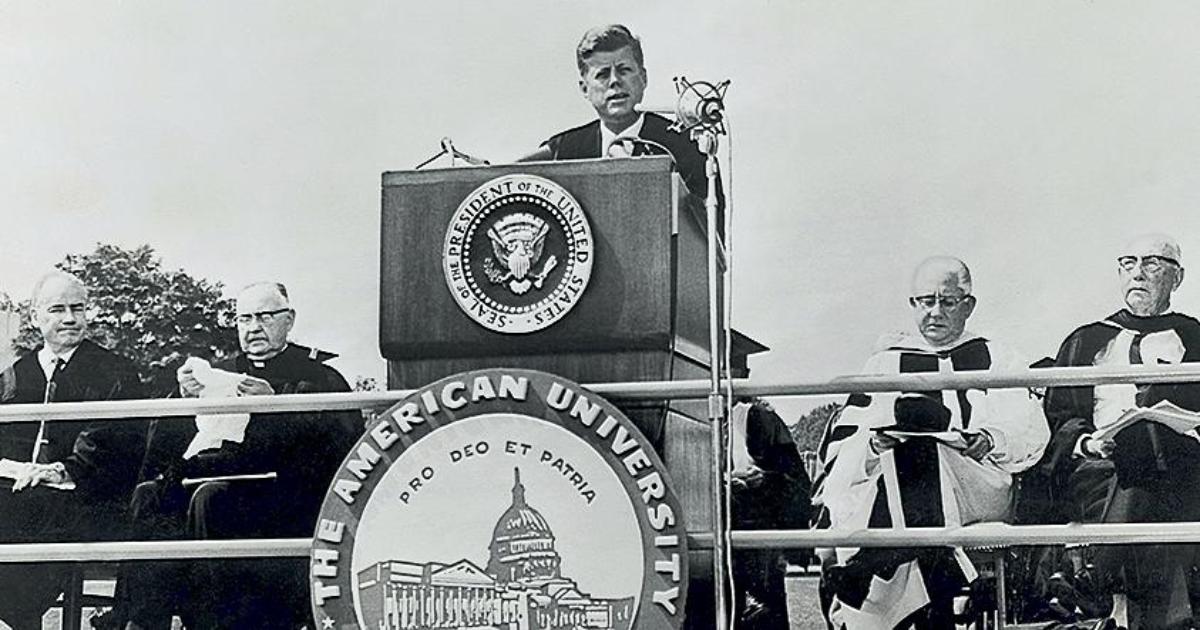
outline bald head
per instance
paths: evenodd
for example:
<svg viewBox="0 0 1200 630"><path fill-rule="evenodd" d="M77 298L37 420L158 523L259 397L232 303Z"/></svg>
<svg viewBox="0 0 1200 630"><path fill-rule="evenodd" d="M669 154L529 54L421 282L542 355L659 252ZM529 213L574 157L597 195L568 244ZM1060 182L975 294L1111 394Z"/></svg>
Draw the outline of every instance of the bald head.
<svg viewBox="0 0 1200 630"><path fill-rule="evenodd" d="M1181 248L1173 238L1164 234L1154 233L1136 236L1123 247L1118 258L1118 272L1124 300L1130 312L1139 316L1154 316L1169 311L1171 295L1183 281L1184 273Z"/></svg>
<svg viewBox="0 0 1200 630"><path fill-rule="evenodd" d="M972 283L970 271L964 262L957 258L948 256L934 256L926 259L919 264L914 271L912 279L913 295L920 295L924 293L932 293L937 291L927 291L932 287L953 287L961 289L964 295L971 295Z"/></svg>
<svg viewBox="0 0 1200 630"><path fill-rule="evenodd" d="M918 265L913 274L910 302L917 327L927 342L936 347L953 344L962 336L967 320L973 312L975 300L971 294L972 282L969 269L961 260L947 256L935 256L927 259Z"/></svg>

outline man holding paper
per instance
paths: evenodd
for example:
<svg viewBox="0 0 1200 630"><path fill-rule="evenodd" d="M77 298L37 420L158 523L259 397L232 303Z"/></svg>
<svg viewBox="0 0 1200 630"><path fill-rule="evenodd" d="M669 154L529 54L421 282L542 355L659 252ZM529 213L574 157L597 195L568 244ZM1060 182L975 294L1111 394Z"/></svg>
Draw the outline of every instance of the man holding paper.
<svg viewBox="0 0 1200 630"><path fill-rule="evenodd" d="M1193 435L1185 436L1155 422L1137 422L1116 432L1116 424L1127 410L1168 402L1188 410L1200 410L1200 387L1196 384L1120 384L1091 387L1061 387L1049 389L1044 406L1054 435L1042 466L1049 475L1057 504L1070 506L1066 519L1085 522L1145 522L1200 521L1200 445ZM1200 361L1200 321L1170 311L1171 296L1184 279L1181 250L1173 238L1158 233L1136 237L1121 251L1116 268L1125 306L1107 318L1075 329L1063 342L1055 362L1059 366L1104 366L1157 365ZM1114 594L1109 627L1169 628L1190 622L1191 614L1186 577L1193 562L1190 546L1101 547L1094 553L1101 587Z"/></svg>
<svg viewBox="0 0 1200 630"><path fill-rule="evenodd" d="M820 450L823 469L815 485L814 503L821 508L820 526L836 529L915 527L950 527L1007 517L1012 476L1037 462L1049 436L1041 411L1025 389L1003 390L970 389L953 391L923 391L851 396L841 414L829 425ZM823 594L834 629L890 628L953 628L952 598L978 574L961 549L832 549L823 553ZM917 332L885 336L864 370L864 374L942 373L991 370L1013 371L1026 365L993 341L965 330L976 304L970 272L961 260L940 255L921 262L913 276L910 302Z"/></svg>
<svg viewBox="0 0 1200 630"><path fill-rule="evenodd" d="M135 517L148 536L206 538L311 537L325 488L364 427L356 412L302 412L298 413L201 415L193 419L160 421L153 430L144 475L153 480L139 485L134 502ZM309 615L305 561L299 559L178 564L151 564L134 568L126 574L122 588L129 598L129 628L169 628L172 613L181 614L196 627L243 628L296 628L307 623ZM248 285L238 296L235 319L242 353L230 361L211 368L207 362L192 358L178 370L179 393L188 397L222 397L351 391L343 376L324 363L335 355L292 344L288 338L296 317L284 286L273 282Z"/></svg>
<svg viewBox="0 0 1200 630"><path fill-rule="evenodd" d="M53 421L0 424L0 542L53 542L104 537L122 512L134 485L145 446L145 422L140 420ZM18 360L0 376L0 403L47 403L129 399L143 396L141 381L133 363L88 340L87 289L75 276L55 271L36 281L31 301L32 321L42 335L43 345ZM71 570L64 566L0 564L0 618L14 628L40 628L42 614L57 598Z"/></svg>

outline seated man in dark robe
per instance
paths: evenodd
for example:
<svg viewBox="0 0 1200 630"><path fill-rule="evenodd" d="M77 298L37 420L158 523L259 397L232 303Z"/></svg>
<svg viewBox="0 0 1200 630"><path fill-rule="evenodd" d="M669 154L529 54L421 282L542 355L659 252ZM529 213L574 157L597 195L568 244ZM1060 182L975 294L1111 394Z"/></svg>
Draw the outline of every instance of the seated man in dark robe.
<svg viewBox="0 0 1200 630"><path fill-rule="evenodd" d="M592 28L585 33L576 49L576 61L580 74L579 87L584 97L595 110L599 119L552 136L537 149L519 160L563 160L667 154L673 157L678 171L689 191L702 200L707 193L706 159L691 139L671 129L671 121L655 113L638 111L647 83L647 75L640 41L624 26L615 24ZM718 205L723 209L724 202L718 177Z"/></svg>
<svg viewBox="0 0 1200 630"><path fill-rule="evenodd" d="M146 422L138 420L61 421L0 424L0 457L15 462L20 474L0 481L0 543L107 539L118 532L106 529L108 523L120 520L134 485L144 450ZM87 290L76 277L57 271L41 278L35 285L31 306L33 322L43 337L43 345L19 359L0 375L0 403L51 403L126 399L142 397L142 385L134 364L87 339ZM41 627L42 614L55 602L71 572L69 565L0 564L0 620L19 630Z"/></svg>
<svg viewBox="0 0 1200 630"><path fill-rule="evenodd" d="M1090 387L1061 387L1049 389L1044 406L1054 435L1042 466L1047 470L1059 503L1071 506L1071 520L1086 522L1143 522L1200 521L1200 443L1149 422L1137 423L1117 433L1114 439L1095 439L1093 433L1115 422L1126 409L1168 401L1191 410L1200 409L1200 384L1121 384ZM1200 361L1200 321L1170 311L1171 295L1184 279L1180 248L1174 240L1161 234L1137 237L1121 251L1117 267L1125 307L1102 320L1078 328L1063 342L1055 362L1059 366L1114 366L1170 364ZM1113 593L1113 608L1106 627L1153 628L1189 627L1192 615L1186 584L1192 562L1192 548L1180 546L1100 547L1094 555L1099 581Z"/></svg>
<svg viewBox="0 0 1200 630"><path fill-rule="evenodd" d="M139 485L134 500L134 518L144 537L193 539L311 537L324 493L334 473L362 431L361 415L354 412L302 412L269 414L204 416L159 421L152 431L144 475L152 480ZM297 628L311 623L304 558L186 563L145 563L128 568L121 588L128 602L128 628L169 629L172 613L183 616L192 628ZM295 317L283 285L262 282L245 288L238 297L235 317L242 352L232 360L212 367L190 361L178 371L180 393L185 396L206 396L223 387L238 396L351 391L343 376L323 363L335 355L305 348L287 340Z"/></svg>
<svg viewBox="0 0 1200 630"><path fill-rule="evenodd" d="M819 451L822 464L813 501L821 509L818 526L853 531L869 528L955 527L983 521L1001 521L1008 518L1013 475L1037 463L1049 436L1041 410L1025 389L968 389L852 395L841 413L831 421ZM954 627L953 599L979 575L962 549L865 548L822 550L822 598L833 629L891 628L941 630ZM1022 369L1026 363L1002 345L965 329L975 306L970 272L961 260L941 256L927 259L914 271L910 301L918 334L887 335L862 372L866 374L940 373Z"/></svg>
<svg viewBox="0 0 1200 630"><path fill-rule="evenodd" d="M809 526L811 511L811 483L798 450L785 423L770 405L760 400L747 400L736 405L729 421L733 455L731 498L731 516L734 529L804 529ZM789 623L785 580L787 563L805 564L811 555L811 549L737 549L732 556L736 627L746 630L787 630Z"/></svg>

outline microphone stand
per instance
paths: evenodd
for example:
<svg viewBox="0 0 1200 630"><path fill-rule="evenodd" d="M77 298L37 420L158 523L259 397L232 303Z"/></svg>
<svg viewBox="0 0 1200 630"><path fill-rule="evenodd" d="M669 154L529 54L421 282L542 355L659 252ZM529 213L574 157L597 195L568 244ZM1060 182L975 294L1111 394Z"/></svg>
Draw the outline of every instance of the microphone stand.
<svg viewBox="0 0 1200 630"><path fill-rule="evenodd" d="M727 402L722 389L722 378L726 376L727 324L719 293L722 286L719 265L722 244L718 236L718 137L726 132L723 109L724 94L729 84L728 80L715 85L704 82L693 83L682 77L675 77L678 98L676 130L689 131L700 152L706 156L705 163L707 190L705 201L709 308L710 388L708 399L708 411L713 462L712 482L712 498L713 561L715 630L725 630L730 626L729 601L732 591L729 487L729 468L727 446L728 425Z"/></svg>

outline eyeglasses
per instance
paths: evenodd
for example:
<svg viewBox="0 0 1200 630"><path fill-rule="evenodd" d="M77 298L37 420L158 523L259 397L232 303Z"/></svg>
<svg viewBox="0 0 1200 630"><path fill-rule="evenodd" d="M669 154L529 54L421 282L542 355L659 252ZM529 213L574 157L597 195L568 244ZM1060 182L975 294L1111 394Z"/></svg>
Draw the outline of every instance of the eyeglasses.
<svg viewBox="0 0 1200 630"><path fill-rule="evenodd" d="M272 322L281 315L292 312L291 308L283 308L270 311L262 311L251 313L238 313L234 318L237 324L246 325L256 320L263 324L268 324Z"/></svg>
<svg viewBox="0 0 1200 630"><path fill-rule="evenodd" d="M955 308L962 303L973 298L969 295L959 296L934 294L923 295L910 297L909 302L912 307L928 310L932 310L936 305L940 305L944 310L950 310Z"/></svg>
<svg viewBox="0 0 1200 630"><path fill-rule="evenodd" d="M1179 266L1178 260L1169 257L1154 255L1140 256L1128 256L1122 256L1117 259L1119 265L1125 272L1132 272L1140 266L1145 272L1153 274L1161 271L1167 262L1175 266Z"/></svg>

